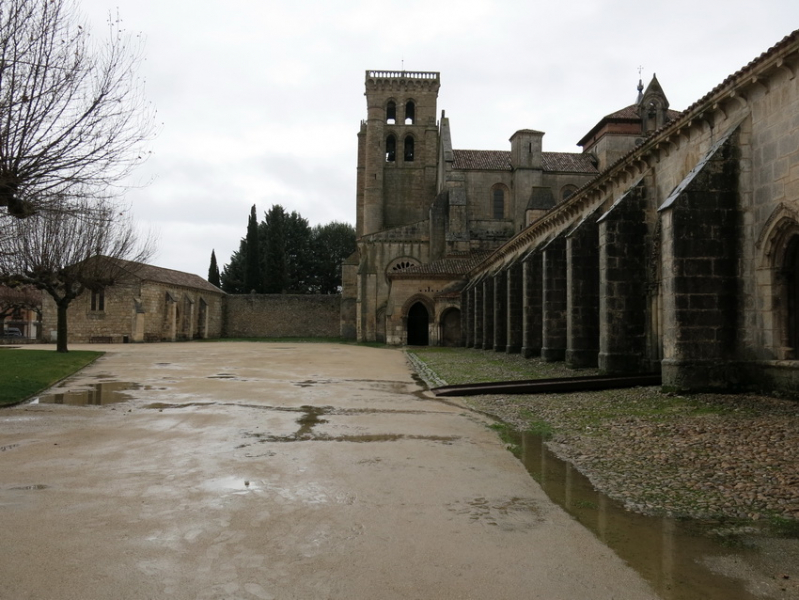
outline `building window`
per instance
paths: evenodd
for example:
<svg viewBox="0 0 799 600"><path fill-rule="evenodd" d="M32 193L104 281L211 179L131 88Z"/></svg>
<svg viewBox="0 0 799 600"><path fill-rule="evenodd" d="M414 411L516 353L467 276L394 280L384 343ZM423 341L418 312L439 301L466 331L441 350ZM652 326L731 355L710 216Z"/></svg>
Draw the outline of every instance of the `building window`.
<svg viewBox="0 0 799 600"><path fill-rule="evenodd" d="M492 213L494 219L505 219L505 191L501 188L496 188L492 190Z"/></svg>
<svg viewBox="0 0 799 600"><path fill-rule="evenodd" d="M412 136L407 136L404 141L404 160L407 162L412 162L414 159L414 140Z"/></svg>
<svg viewBox="0 0 799 600"><path fill-rule="evenodd" d="M577 189L577 187L573 185L567 185L562 188L561 193L561 198L564 202L575 193Z"/></svg>
<svg viewBox="0 0 799 600"><path fill-rule="evenodd" d="M393 135L389 135L386 140L386 162L394 162L396 159L396 139Z"/></svg>
<svg viewBox="0 0 799 600"><path fill-rule="evenodd" d="M394 101L389 101L386 108L386 122L389 124L396 124L396 105Z"/></svg>
<svg viewBox="0 0 799 600"><path fill-rule="evenodd" d="M104 305L105 301L104 296L104 290L94 291L93 289L91 299L91 311L104 311Z"/></svg>
<svg viewBox="0 0 799 600"><path fill-rule="evenodd" d="M405 125L413 125L415 121L415 103L412 101L407 101L405 108L405 122L404 120Z"/></svg>

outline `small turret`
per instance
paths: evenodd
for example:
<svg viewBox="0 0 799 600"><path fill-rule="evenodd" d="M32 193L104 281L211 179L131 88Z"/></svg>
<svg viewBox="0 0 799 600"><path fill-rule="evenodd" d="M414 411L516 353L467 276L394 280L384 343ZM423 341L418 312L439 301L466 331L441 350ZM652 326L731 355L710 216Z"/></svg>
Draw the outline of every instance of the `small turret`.
<svg viewBox="0 0 799 600"><path fill-rule="evenodd" d="M639 99L637 104L642 126L642 132L646 134L650 133L660 128L670 120L668 111L669 103L655 74L654 73L652 79L643 94L640 93L641 85L639 80Z"/></svg>
<svg viewBox="0 0 799 600"><path fill-rule="evenodd" d="M511 147L511 164L514 170L519 169L535 169L540 170L543 168L542 147L542 139L545 134L542 132L534 130L524 129L516 132L510 137Z"/></svg>

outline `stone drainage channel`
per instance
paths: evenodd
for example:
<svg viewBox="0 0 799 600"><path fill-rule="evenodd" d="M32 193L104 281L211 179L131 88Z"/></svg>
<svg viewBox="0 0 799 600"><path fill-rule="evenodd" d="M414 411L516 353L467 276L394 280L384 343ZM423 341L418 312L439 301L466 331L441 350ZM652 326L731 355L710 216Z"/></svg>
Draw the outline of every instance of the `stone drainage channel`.
<svg viewBox="0 0 799 600"><path fill-rule="evenodd" d="M741 579L720 573L736 574L736 566L756 555L758 549L741 545L738 540L753 532L746 527L726 526L720 523L652 517L629 512L619 503L597 491L587 478L548 449L544 439L532 434L511 432L511 444L528 471L552 500L588 529L640 574L664 600L750 600L798 598L799 589L789 575L776 576L773 582L761 583L757 589L749 589ZM283 436L251 434L254 443L320 441L351 442L388 442L403 439L402 435L325 436L314 432L314 427L325 422L325 414L341 414L342 410L331 407L303 406L299 407L264 407L269 410L299 412L297 432ZM83 391L41 396L32 402L78 405L102 405L123 402L128 399L125 390L140 389L137 383L105 382ZM257 489L257 482L230 480L227 487L249 491ZM145 407L150 409L185 408L191 404L152 404ZM424 438L446 443L452 440L444 436L427 436Z"/></svg>

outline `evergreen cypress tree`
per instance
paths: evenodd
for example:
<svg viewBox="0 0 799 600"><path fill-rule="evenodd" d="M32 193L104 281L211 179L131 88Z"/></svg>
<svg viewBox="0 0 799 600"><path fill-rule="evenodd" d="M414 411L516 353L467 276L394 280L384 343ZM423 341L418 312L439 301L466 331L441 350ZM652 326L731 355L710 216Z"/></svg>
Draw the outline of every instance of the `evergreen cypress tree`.
<svg viewBox="0 0 799 600"><path fill-rule="evenodd" d="M263 293L263 282L261 264L261 259L258 240L258 224L256 214L256 207L254 204L251 209L251 213L249 218L247 231L244 282L245 292L250 292Z"/></svg>
<svg viewBox="0 0 799 600"><path fill-rule="evenodd" d="M266 273L266 281L265 292L275 294L285 293L288 287L288 280L286 254L286 240L285 235L286 215L282 206L274 204L266 216L265 222L266 236L265 269Z"/></svg>
<svg viewBox="0 0 799 600"><path fill-rule="evenodd" d="M208 275L208 281L212 284L218 287L221 286L219 269L217 264L217 260L215 256L215 252L212 248L209 270Z"/></svg>

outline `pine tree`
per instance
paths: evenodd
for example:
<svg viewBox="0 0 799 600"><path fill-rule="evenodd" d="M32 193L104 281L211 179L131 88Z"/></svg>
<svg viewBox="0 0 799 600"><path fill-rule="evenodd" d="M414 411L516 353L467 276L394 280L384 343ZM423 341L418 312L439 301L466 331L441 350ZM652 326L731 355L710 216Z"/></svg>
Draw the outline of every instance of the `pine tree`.
<svg viewBox="0 0 799 600"><path fill-rule="evenodd" d="M208 276L208 281L213 285L217 287L221 286L220 278L220 274L214 249L212 250L209 269Z"/></svg>

